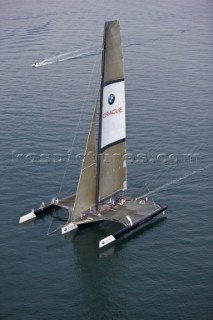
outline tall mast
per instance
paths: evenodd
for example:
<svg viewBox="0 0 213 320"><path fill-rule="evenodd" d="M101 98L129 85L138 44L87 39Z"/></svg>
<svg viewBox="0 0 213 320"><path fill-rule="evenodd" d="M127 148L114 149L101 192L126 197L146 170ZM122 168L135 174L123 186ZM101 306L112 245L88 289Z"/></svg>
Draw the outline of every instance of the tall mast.
<svg viewBox="0 0 213 320"><path fill-rule="evenodd" d="M100 167L101 147L101 138L102 124L102 120L103 100L103 96L104 76L104 70L105 50L105 41L106 33L107 21L105 21L104 31L103 38L102 53L101 72L101 77L100 96L100 100L99 119L98 138L98 142L97 159L97 163L96 188L96 210L98 210L99 198L99 186L100 182L99 181L100 171Z"/></svg>

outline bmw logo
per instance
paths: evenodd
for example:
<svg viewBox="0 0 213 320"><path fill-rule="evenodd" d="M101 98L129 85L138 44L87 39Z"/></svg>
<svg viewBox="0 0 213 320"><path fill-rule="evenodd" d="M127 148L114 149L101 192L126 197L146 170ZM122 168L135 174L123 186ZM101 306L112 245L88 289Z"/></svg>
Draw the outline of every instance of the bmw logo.
<svg viewBox="0 0 213 320"><path fill-rule="evenodd" d="M115 100L115 95L114 94L110 94L108 98L108 102L111 106L114 102Z"/></svg>

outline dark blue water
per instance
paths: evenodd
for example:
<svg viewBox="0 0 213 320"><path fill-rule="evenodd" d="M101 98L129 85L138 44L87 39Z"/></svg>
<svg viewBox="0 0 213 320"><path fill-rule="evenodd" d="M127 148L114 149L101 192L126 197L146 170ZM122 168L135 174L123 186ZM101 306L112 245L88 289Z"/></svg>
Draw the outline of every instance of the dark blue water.
<svg viewBox="0 0 213 320"><path fill-rule="evenodd" d="M1 45L0 66L0 137L1 202L0 263L0 316L2 320L37 319L179 319L207 320L213 317L212 220L212 170L213 36L213 6L211 0L133 1L48 1L10 1L2 0L0 6L0 41ZM122 27L126 77L128 156L128 193L137 196L148 193L158 202L169 206L165 218L161 217L128 238L118 241L111 248L101 251L97 248L99 240L113 232L115 226L104 223L98 226L84 227L65 239L59 233L46 237L48 229L53 230L63 223L59 218L46 217L22 226L18 225L19 217L38 205L43 201L47 202L60 191L61 196L75 192L80 166L79 154L83 151L99 81L100 54L88 54L83 57L50 64L33 70L29 64L64 53L87 52L92 48L101 49L104 19L119 19ZM56 214L66 218L66 212L61 211Z"/></svg>

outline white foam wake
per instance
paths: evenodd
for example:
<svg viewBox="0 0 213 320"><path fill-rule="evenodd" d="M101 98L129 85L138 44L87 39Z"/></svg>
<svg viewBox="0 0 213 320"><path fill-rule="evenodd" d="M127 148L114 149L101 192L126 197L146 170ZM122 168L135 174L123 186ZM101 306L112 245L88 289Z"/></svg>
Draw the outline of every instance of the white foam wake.
<svg viewBox="0 0 213 320"><path fill-rule="evenodd" d="M84 57L88 56L97 55L101 53L102 51L102 49L98 48L91 47L87 48L80 49L73 51L53 56L54 57L47 58L39 62L37 62L33 64L31 64L31 67L41 67L47 65L53 64L57 62L60 62L72 59L75 59Z"/></svg>

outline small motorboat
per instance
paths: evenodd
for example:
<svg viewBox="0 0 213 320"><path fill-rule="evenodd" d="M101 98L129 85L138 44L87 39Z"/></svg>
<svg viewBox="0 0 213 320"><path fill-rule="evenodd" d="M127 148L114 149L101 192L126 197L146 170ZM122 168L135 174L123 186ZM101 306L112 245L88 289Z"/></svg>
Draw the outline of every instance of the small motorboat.
<svg viewBox="0 0 213 320"><path fill-rule="evenodd" d="M30 65L32 66L30 67L36 68L42 65L39 63L35 63Z"/></svg>

